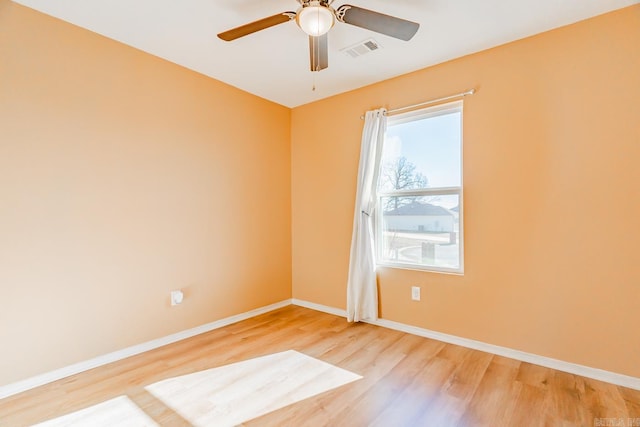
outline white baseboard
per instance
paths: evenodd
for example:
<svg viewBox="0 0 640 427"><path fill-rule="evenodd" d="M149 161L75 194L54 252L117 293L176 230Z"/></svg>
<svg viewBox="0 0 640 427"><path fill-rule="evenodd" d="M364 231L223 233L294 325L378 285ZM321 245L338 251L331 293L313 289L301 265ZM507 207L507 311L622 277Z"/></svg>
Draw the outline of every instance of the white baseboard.
<svg viewBox="0 0 640 427"><path fill-rule="evenodd" d="M294 298L291 301L292 304L295 305L327 313L346 318L346 310L340 309L319 304Z"/></svg>
<svg viewBox="0 0 640 427"><path fill-rule="evenodd" d="M530 363L553 369L594 379L633 389L640 390L640 378L625 375L547 357L469 339L455 336L401 323L383 319L367 322L368 323L403 332L469 348ZM339 316L346 317L346 310L339 309L293 298L292 304Z"/></svg>
<svg viewBox="0 0 640 427"><path fill-rule="evenodd" d="M343 317L347 317L345 310L293 298L236 315L120 350L85 361L0 387L0 399L8 397L54 381L114 362L219 328L284 307L291 304ZM379 318L377 321L367 322L375 325L441 341L522 361L630 388L640 391L640 378L625 375L550 358L508 348L485 343Z"/></svg>
<svg viewBox="0 0 640 427"><path fill-rule="evenodd" d="M222 319L203 325L153 340L68 366L23 380L0 387L0 399L8 397L33 388L65 378L76 374L148 351L219 328L286 306L291 305L291 300L289 299L243 313Z"/></svg>

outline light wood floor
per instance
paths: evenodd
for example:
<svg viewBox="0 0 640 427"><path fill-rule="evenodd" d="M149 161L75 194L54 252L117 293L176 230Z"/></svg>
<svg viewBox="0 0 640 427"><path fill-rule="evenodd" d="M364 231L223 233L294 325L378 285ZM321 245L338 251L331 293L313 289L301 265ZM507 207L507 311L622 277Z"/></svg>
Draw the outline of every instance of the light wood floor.
<svg viewBox="0 0 640 427"><path fill-rule="evenodd" d="M342 318L294 306L275 311L65 379L0 401L0 427L31 425L125 396L160 426L189 426L189 422L144 388L163 380L289 350L293 350L363 376L360 379L246 422L245 426L539 426L593 426L608 419L623 420L626 427L640 424L640 392L518 361L366 324L349 324Z"/></svg>

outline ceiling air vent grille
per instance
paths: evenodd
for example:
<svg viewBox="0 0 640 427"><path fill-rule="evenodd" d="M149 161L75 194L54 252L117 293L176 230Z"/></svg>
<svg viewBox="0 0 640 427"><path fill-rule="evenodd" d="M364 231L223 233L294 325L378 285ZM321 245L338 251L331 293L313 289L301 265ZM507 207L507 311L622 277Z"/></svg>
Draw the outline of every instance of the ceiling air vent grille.
<svg viewBox="0 0 640 427"><path fill-rule="evenodd" d="M383 48L373 39L367 39L367 40L345 48L340 50L352 58L356 58L371 52Z"/></svg>

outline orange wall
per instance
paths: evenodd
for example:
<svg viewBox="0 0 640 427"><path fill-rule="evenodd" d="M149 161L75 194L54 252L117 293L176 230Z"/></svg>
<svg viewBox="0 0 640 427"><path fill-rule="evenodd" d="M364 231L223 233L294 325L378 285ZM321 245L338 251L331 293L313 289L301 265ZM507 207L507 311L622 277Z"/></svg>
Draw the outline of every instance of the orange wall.
<svg viewBox="0 0 640 427"><path fill-rule="evenodd" d="M344 309L362 111L380 106L397 107L475 87L479 92L465 101L465 276L390 269L380 269L380 315L392 320L639 377L640 331L635 327L640 297L639 217L640 147L640 48L640 5L291 110L5 0L0 0L0 294L4 299L0 313L0 386L11 382L291 297L293 271L293 297ZM180 307L169 308L168 291L177 288L185 289L186 300ZM409 301L411 285L423 286L423 302Z"/></svg>
<svg viewBox="0 0 640 427"><path fill-rule="evenodd" d="M0 0L0 298L0 386L8 383L291 297L290 206L290 110L167 62L5 0ZM186 297L182 306L169 307L169 290L183 287Z"/></svg>
<svg viewBox="0 0 640 427"><path fill-rule="evenodd" d="M640 330L637 326L640 302L640 108L640 6L635 6L294 109L292 115L293 297L344 309L356 178L362 122L359 118L364 111L381 106L395 108L477 87L478 92L464 101L464 132L465 275L461 276L384 268L379 271L380 313L383 318L580 364L640 377ZM410 301L410 286L422 286L422 302Z"/></svg>

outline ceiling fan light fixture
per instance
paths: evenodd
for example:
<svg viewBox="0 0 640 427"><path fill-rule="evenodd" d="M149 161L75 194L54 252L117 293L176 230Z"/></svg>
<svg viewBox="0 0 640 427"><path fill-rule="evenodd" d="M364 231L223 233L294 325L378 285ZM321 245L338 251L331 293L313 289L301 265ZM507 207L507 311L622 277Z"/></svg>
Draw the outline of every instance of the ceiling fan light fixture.
<svg viewBox="0 0 640 427"><path fill-rule="evenodd" d="M306 33L311 36L320 36L328 32L333 26L335 22L335 16L332 10L328 7L321 5L319 1L311 1L308 6L303 7L297 12L296 21L299 27Z"/></svg>

